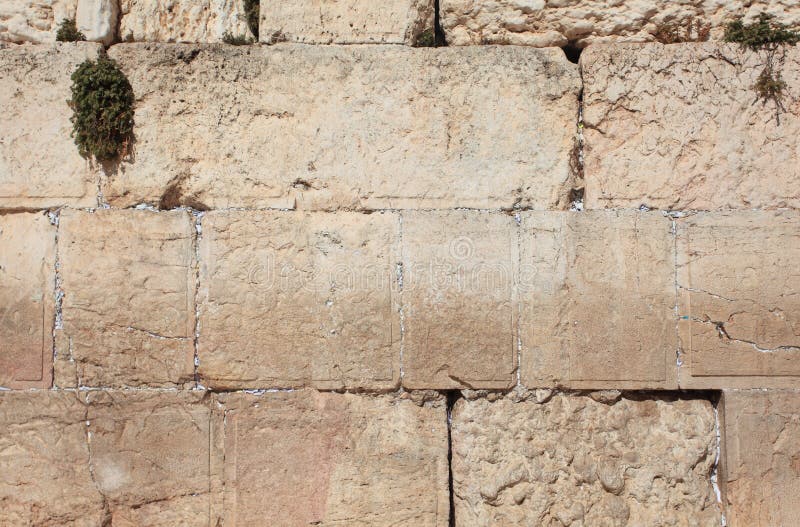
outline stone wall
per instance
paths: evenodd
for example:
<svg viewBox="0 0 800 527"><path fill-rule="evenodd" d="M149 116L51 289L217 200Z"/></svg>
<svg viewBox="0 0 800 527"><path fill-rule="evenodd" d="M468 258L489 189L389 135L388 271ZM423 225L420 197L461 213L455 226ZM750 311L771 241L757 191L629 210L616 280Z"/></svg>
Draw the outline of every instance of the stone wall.
<svg viewBox="0 0 800 527"><path fill-rule="evenodd" d="M0 62L0 501L0 525L139 526L416 526L605 525L787 526L800 512L800 190L800 52L790 46L780 51L781 99L760 101L752 88L763 69L766 54L719 42L726 21L765 12L788 24L800 21L793 2L607 2L550 2L393 0L385 2L274 1L261 5L259 43L239 47L219 43L225 33L249 36L242 2L80 1L7 2L0 12ZM70 76L80 63L104 53L118 63L136 94L134 135L124 158L101 163L81 158L71 136ZM52 43L59 19L74 16L91 42ZM708 30L701 42L659 43L665 27L685 27Z"/></svg>

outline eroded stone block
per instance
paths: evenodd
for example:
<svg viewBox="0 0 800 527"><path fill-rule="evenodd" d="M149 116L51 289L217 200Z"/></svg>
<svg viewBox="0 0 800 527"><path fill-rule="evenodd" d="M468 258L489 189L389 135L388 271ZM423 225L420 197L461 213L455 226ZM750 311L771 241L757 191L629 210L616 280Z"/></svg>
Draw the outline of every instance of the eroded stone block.
<svg viewBox="0 0 800 527"><path fill-rule="evenodd" d="M260 388L311 386L322 388L356 388L389 389L396 386L399 378L400 337L399 306L396 291L397 267L399 260L399 217L395 214L272 212L211 212L204 217L201 246L201 335L199 343L200 374L204 383L215 387Z"/></svg>
<svg viewBox="0 0 800 527"><path fill-rule="evenodd" d="M246 20L243 1L238 0L120 0L121 15L119 29L120 40L128 42L221 42L224 34L228 32L235 36L251 36Z"/></svg>
<svg viewBox="0 0 800 527"><path fill-rule="evenodd" d="M78 0L4 0L0 6L0 41L19 43L36 43L55 42L57 29L63 19L75 19ZM0 95L4 90L0 88Z"/></svg>
<svg viewBox="0 0 800 527"><path fill-rule="evenodd" d="M196 277L193 242L194 226L190 215L186 211L154 212L143 210L101 210L89 212L71 210L62 212L59 235L60 274L63 292L63 329L57 331L57 358L61 365L56 368L56 386L132 387L137 385L169 387L193 383L195 322L194 297ZM76 377L60 374L69 370L70 365Z"/></svg>
<svg viewBox="0 0 800 527"><path fill-rule="evenodd" d="M0 386L8 388L45 388L50 386L52 381L53 336L55 288L55 237L56 229L45 214L12 214L0 216Z"/></svg>

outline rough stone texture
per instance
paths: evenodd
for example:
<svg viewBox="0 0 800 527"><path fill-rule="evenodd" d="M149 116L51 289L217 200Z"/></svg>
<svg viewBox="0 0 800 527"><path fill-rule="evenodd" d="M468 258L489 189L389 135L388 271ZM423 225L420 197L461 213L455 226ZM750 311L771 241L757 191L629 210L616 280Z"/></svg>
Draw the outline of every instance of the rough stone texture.
<svg viewBox="0 0 800 527"><path fill-rule="evenodd" d="M253 47L128 44L113 46L109 52L130 78L137 97L135 162L126 162L104 182L104 194L111 204L124 206L146 201L222 208L234 206L321 209L337 208L510 207L515 204L541 209L566 207L571 183L570 161L580 80L576 69L558 49L502 48L410 48L402 46L307 46L285 45Z"/></svg>
<svg viewBox="0 0 800 527"><path fill-rule="evenodd" d="M120 0L121 14L119 33L120 39L124 41L149 42L221 42L225 31L237 36L251 36L244 13L243 2L239 0Z"/></svg>
<svg viewBox="0 0 800 527"><path fill-rule="evenodd" d="M0 4L0 42L31 43L55 42L57 29L62 20L75 18L78 0L3 0ZM5 88L0 88L0 94L5 93ZM1 130L5 126L0 126Z"/></svg>
<svg viewBox="0 0 800 527"><path fill-rule="evenodd" d="M725 453L723 471L727 506L726 515L729 526L769 527L795 525L800 514L800 402L800 391L725 391L723 398L724 418L723 443Z"/></svg>
<svg viewBox="0 0 800 527"><path fill-rule="evenodd" d="M527 212L521 214L522 234L520 283L521 317L521 381L527 387L618 388L631 389L676 387L675 261L671 220L661 214L635 211L589 211L579 213Z"/></svg>
<svg viewBox="0 0 800 527"><path fill-rule="evenodd" d="M765 56L742 50L736 44L704 44L592 46L581 57L584 92L586 208L638 207L641 203L654 208L685 209L800 207L800 188L796 183L800 173L798 158L800 121L800 48L788 48L780 72L787 85L782 103L786 110L777 119L775 102L759 103L753 87L764 66Z"/></svg>
<svg viewBox="0 0 800 527"><path fill-rule="evenodd" d="M92 41L101 42L107 46L112 44L116 38L116 32L119 21L119 4L118 0L79 0L77 9L76 22L77 28L83 33L87 40Z"/></svg>
<svg viewBox="0 0 800 527"><path fill-rule="evenodd" d="M675 23L683 29L690 23L708 25L711 39L722 39L726 23L737 16L744 16L747 22L756 18L762 12L774 15L777 21L790 25L800 24L800 10L793 0L689 0L677 2L672 0L574 0L566 1L544 0L440 0L441 24L449 45L510 44L545 47L572 44L580 47L612 41L654 42L660 28ZM692 31L691 38L698 39L697 31Z"/></svg>
<svg viewBox="0 0 800 527"><path fill-rule="evenodd" d="M97 176L80 156L77 148L70 136L72 128L70 121L71 111L66 101L70 98L70 76L80 63L89 58L95 58L101 48L98 44L80 43L66 43L38 46L16 46L0 51L0 169L0 208L53 207L62 205L79 206L92 206L96 204Z"/></svg>
<svg viewBox="0 0 800 527"><path fill-rule="evenodd" d="M361 0L272 0L261 5L261 18L259 28L259 37L262 42L286 41L313 44L356 44L373 43L414 44L421 33L434 27L434 0L385 0L377 2L365 2Z"/></svg>
<svg viewBox="0 0 800 527"><path fill-rule="evenodd" d="M175 386L192 382L194 374L193 360L195 327L194 298L196 275L193 243L194 227L189 214L181 211L159 213L139 210L99 210L95 212L67 211L62 212L59 235L60 274L63 292L63 330L57 331L57 351L56 386Z"/></svg>
<svg viewBox="0 0 800 527"><path fill-rule="evenodd" d="M681 369L681 386L705 388L799 387L800 382L800 273L797 263L800 258L800 215L792 211L773 212L740 211L733 213L702 213L678 221L678 284L680 288L680 330L684 365Z"/></svg>
<svg viewBox="0 0 800 527"><path fill-rule="evenodd" d="M0 392L0 500L0 526L49 526L94 527L103 524L103 501L93 482L90 470L86 425L86 410L76 393L41 391L37 392Z"/></svg>
<svg viewBox="0 0 800 527"><path fill-rule="evenodd" d="M51 385L52 375L55 269L55 228L45 214L10 214L0 216L0 387L11 388L45 388Z"/></svg>
<svg viewBox="0 0 800 527"><path fill-rule="evenodd" d="M514 217L505 213L469 211L424 212L403 212L403 284L402 297L404 324L403 384L407 387L437 389L460 388L505 388L514 383L517 353L516 330L516 299L513 284L518 262L517 230Z"/></svg>
<svg viewBox="0 0 800 527"><path fill-rule="evenodd" d="M204 217L200 253L201 262L199 372L204 385L231 388L269 388L299 386L387 389L396 387L399 377L400 339L399 310L396 291L396 266L399 259L399 219L397 214L274 212L211 212Z"/></svg>
<svg viewBox="0 0 800 527"><path fill-rule="evenodd" d="M709 478L717 455L714 410L709 401L666 398L643 400L622 399L610 405L586 397L560 394L541 405L533 401L515 402L506 397L490 403L487 399L457 401L453 411L452 426L455 517L457 526L538 525L613 525L617 526L672 525L719 526L721 513Z"/></svg>
<svg viewBox="0 0 800 527"><path fill-rule="evenodd" d="M93 391L87 393L92 472L98 489L106 500L108 525L147 527L172 525L205 527L218 524L214 507L218 501L221 452L217 450L212 412L203 392L118 392Z"/></svg>
<svg viewBox="0 0 800 527"><path fill-rule="evenodd" d="M444 527L448 525L447 419L442 399L419 406L407 398L295 391L250 395L220 395L225 405L225 526L262 525L266 517L271 525L317 525L327 527L345 525L357 527L420 526Z"/></svg>

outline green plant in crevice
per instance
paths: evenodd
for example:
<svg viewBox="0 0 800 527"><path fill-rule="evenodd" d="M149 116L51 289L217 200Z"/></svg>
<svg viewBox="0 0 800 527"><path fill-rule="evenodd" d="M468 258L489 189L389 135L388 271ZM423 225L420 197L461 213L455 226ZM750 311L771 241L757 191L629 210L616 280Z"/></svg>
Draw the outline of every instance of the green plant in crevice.
<svg viewBox="0 0 800 527"><path fill-rule="evenodd" d="M73 125L72 135L81 155L101 161L113 160L128 154L133 134L135 97L130 83L116 63L105 54L101 54L96 61L87 60L80 64L72 76L71 97L69 104L73 111L71 121Z"/></svg>
<svg viewBox="0 0 800 527"><path fill-rule="evenodd" d="M227 31L223 35L222 40L224 43L237 46L253 44L255 41L253 38L246 35L235 35Z"/></svg>
<svg viewBox="0 0 800 527"><path fill-rule="evenodd" d="M86 39L85 35L77 29L75 18L69 19L64 18L61 22L56 34L56 41L61 42L68 42L85 41Z"/></svg>
<svg viewBox="0 0 800 527"><path fill-rule="evenodd" d="M244 0L244 11L247 24L256 42L259 38L259 29L260 7L260 0Z"/></svg>

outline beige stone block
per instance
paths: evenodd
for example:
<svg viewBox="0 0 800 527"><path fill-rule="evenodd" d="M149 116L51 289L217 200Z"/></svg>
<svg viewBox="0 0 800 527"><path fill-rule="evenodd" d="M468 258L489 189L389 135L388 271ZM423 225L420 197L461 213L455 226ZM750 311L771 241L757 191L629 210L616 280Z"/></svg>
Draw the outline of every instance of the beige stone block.
<svg viewBox="0 0 800 527"><path fill-rule="evenodd" d="M89 404L87 416L93 475L98 489L106 500L110 525L145 527L171 525L204 527L218 525L218 511L214 509L219 503L222 453L216 442L220 420L215 418L205 392L139 391L90 391L86 396Z"/></svg>
<svg viewBox="0 0 800 527"><path fill-rule="evenodd" d="M682 38L690 22L695 25L690 37L698 39L697 25L708 27L710 39L722 40L726 23L739 15L749 22L763 12L774 16L776 21L789 25L800 24L800 9L794 2L786 0L690 0L677 2L668 0L628 0L624 1L590 0L550 1L544 0L440 0L441 24L449 45L508 44L545 47L572 44L582 48L588 45L615 41L656 42L659 30L671 24L678 26Z"/></svg>
<svg viewBox="0 0 800 527"><path fill-rule="evenodd" d="M249 47L123 44L109 50L128 76L137 95L135 161L122 163L118 171L103 181L104 196L114 205L124 206L144 202L212 208L240 207L324 209L439 208L462 207L503 208L517 205L543 209L566 207L571 184L570 156L573 149L578 101L580 81L576 67L565 60L561 51L520 48L411 48L403 46L312 46L286 45Z"/></svg>
<svg viewBox="0 0 800 527"><path fill-rule="evenodd" d="M364 2L360 0L278 0L264 3L261 7L261 18L259 28L259 35L262 42L286 41L313 44L363 44L368 43L413 44L423 31L434 29L434 0L384 0L372 2Z"/></svg>
<svg viewBox="0 0 800 527"><path fill-rule="evenodd" d="M403 366L405 387L417 389L482 388L507 388L516 381L517 338L516 317L517 308L514 284L518 261L518 231L514 216L500 212L464 211L459 210L442 212L403 212L403 280L402 297L404 324Z"/></svg>
<svg viewBox="0 0 800 527"><path fill-rule="evenodd" d="M55 247L56 229L45 214L10 214L0 216L0 386L8 388L48 388L52 383L54 306L55 302Z"/></svg>
<svg viewBox="0 0 800 527"><path fill-rule="evenodd" d="M689 388L725 388L800 387L800 301L797 297L800 286L800 274L797 263L800 258L800 215L792 211L739 211L735 212L697 214L678 221L678 270L680 333L683 362L680 384Z"/></svg>
<svg viewBox="0 0 800 527"><path fill-rule="evenodd" d="M86 410L77 393L45 391L31 392L0 392L0 495L0 526L44 526L93 527L103 524L103 500L92 479L85 421Z"/></svg>
<svg viewBox="0 0 800 527"><path fill-rule="evenodd" d="M112 45L117 37L116 33L119 22L119 0L78 0L76 19L77 28L83 33L87 40L91 41L100 42L107 46Z"/></svg>
<svg viewBox="0 0 800 527"><path fill-rule="evenodd" d="M581 57L584 93L586 208L647 207L666 209L695 209L800 207L798 150L800 131L800 99L793 87L800 85L800 49L788 47L779 73L788 86L781 105L786 109L777 115L774 101L760 102L753 87L764 68L765 55L743 50L736 44L703 43L670 45L636 44L590 47Z"/></svg>
<svg viewBox="0 0 800 527"><path fill-rule="evenodd" d="M716 526L721 525L721 512L709 477L717 455L714 409L709 400L679 399L668 396L646 399L623 398L613 403L598 402L586 396L559 394L542 405L533 401L514 402L509 398L457 401L452 414L452 464L456 526L538 525L675 525Z"/></svg>
<svg viewBox="0 0 800 527"><path fill-rule="evenodd" d="M767 527L794 525L800 513L800 444L800 391L725 391L722 400L724 423L722 434L724 453L722 474L726 501L726 517L730 526Z"/></svg>
<svg viewBox="0 0 800 527"><path fill-rule="evenodd" d="M368 526L446 527L449 515L447 442L447 420L444 401L438 400L419 406L406 397L378 396L326 393L303 391L256 394L221 395L226 411L224 438L226 457L225 472L224 525L235 526L262 525L266 518L271 525Z"/></svg>
<svg viewBox="0 0 800 527"><path fill-rule="evenodd" d="M243 2L239 0L120 0L121 15L119 29L120 40L128 42L181 42L196 43L221 42L224 34L228 32L236 36L252 36L246 22Z"/></svg>
<svg viewBox="0 0 800 527"><path fill-rule="evenodd" d="M192 383L194 379L194 349L195 321L194 298L196 275L193 241L194 226L190 215L185 211L155 212L140 210L99 210L95 212L67 211L62 212L59 234L60 275L63 289L63 327L57 331L57 360L64 364L55 368L57 374L73 366L77 379L56 377L56 385L102 387L139 386L172 387Z"/></svg>
<svg viewBox="0 0 800 527"><path fill-rule="evenodd" d="M661 214L635 211L589 211L585 212L526 212L521 214L522 235L520 275L521 323L521 382L527 387L614 388L621 389L676 388L677 363L675 260L671 220Z"/></svg>
<svg viewBox="0 0 800 527"><path fill-rule="evenodd" d="M270 212L210 212L203 219L203 233L199 248L201 261L199 371L203 383L218 388L270 388L312 386L324 389L352 388L389 389L397 386L400 374L400 317L396 287L399 256L399 216L395 213L308 213L278 211Z"/></svg>
<svg viewBox="0 0 800 527"><path fill-rule="evenodd" d="M70 76L80 63L87 59L94 59L101 48L99 44L79 43L65 43L39 46L16 46L0 51L0 169L0 207L9 209L54 207L63 205L85 207L97 205L97 175L80 155L71 135L72 127L70 120L72 113L67 103L70 98Z"/></svg>
<svg viewBox="0 0 800 527"><path fill-rule="evenodd" d="M0 42L25 43L50 43L55 42L57 30L62 20L76 18L77 0L4 0L0 5ZM4 91L0 89L0 94Z"/></svg>

